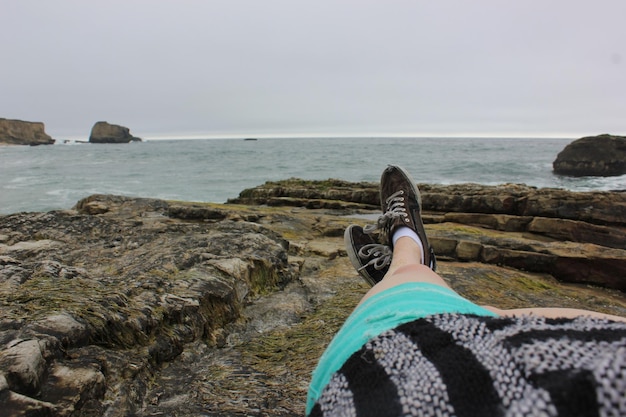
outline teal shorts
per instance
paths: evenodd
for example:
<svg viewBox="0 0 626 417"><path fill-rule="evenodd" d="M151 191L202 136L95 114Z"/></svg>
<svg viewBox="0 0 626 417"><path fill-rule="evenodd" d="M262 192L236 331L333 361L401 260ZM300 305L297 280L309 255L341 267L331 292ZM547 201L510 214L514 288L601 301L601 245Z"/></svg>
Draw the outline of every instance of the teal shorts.
<svg viewBox="0 0 626 417"><path fill-rule="evenodd" d="M469 301L447 288L438 285L426 283L406 283L391 288L376 294L361 303L348 318L342 327L335 336L319 360L318 365L312 376L307 399L307 416L322 390L328 383L332 375L341 368L345 361L371 339L386 331L408 322L434 314L451 313L473 314L484 316L497 316L494 313Z"/></svg>

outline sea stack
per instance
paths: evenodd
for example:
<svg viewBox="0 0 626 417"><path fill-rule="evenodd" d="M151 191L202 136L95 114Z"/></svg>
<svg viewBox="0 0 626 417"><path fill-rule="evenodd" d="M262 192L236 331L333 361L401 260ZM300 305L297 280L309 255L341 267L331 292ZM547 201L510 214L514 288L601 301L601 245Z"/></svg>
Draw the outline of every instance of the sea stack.
<svg viewBox="0 0 626 417"><path fill-rule="evenodd" d="M40 122L33 122L0 118L0 144L15 145L29 145L33 146L40 145L47 145L54 144L55 140L45 133L44 123Z"/></svg>
<svg viewBox="0 0 626 417"><path fill-rule="evenodd" d="M556 174L578 177L583 176L618 176L626 174L626 137L606 134L596 136L584 137L569 144L559 153L556 159L553 163L553 169Z"/></svg>
<svg viewBox="0 0 626 417"><path fill-rule="evenodd" d="M132 141L136 141L140 142L141 138L134 136L130 134L129 128L122 126L109 123L105 121L98 121L93 127L89 139L89 143L128 143Z"/></svg>

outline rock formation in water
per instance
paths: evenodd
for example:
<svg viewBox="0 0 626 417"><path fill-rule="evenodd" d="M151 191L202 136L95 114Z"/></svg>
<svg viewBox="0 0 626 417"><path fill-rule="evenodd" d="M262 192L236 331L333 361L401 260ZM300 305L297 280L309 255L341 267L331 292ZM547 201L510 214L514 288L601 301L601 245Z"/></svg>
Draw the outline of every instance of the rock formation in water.
<svg viewBox="0 0 626 417"><path fill-rule="evenodd" d="M141 139L130 134L129 128L122 126L109 123L105 121L98 121L93 127L89 139L89 143L128 143L132 141L141 141Z"/></svg>
<svg viewBox="0 0 626 417"><path fill-rule="evenodd" d="M579 177L582 176L618 176L626 174L626 137L606 134L601 135L586 137L577 140L567 145L557 156L553 164L553 169L556 174Z"/></svg>
<svg viewBox="0 0 626 417"><path fill-rule="evenodd" d="M309 376L326 345L368 288L354 271L343 247L343 231L350 223L370 223L379 211L378 184L293 180L268 183L241 193L237 204L191 203L101 195L85 198L70 210L0 216L0 408L2 416L136 416L257 415L290 416L302 415ZM585 308L626 316L626 248L626 192L574 193L515 185L492 187L467 184L451 186L422 186L425 226L438 257L438 272L457 291L477 303L505 308L548 306Z"/></svg>
<svg viewBox="0 0 626 417"><path fill-rule="evenodd" d="M43 123L39 122L32 122L0 118L0 144L19 145L29 145L33 146L54 144L55 140L45 133L45 128Z"/></svg>

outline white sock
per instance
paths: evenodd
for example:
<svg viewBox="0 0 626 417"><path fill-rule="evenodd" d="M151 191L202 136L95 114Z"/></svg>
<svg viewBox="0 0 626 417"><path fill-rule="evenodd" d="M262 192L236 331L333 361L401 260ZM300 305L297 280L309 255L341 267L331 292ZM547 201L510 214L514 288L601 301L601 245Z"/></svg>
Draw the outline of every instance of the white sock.
<svg viewBox="0 0 626 417"><path fill-rule="evenodd" d="M421 254L421 263L424 264L424 260L425 256L423 244L421 240L417 234L413 230L408 227L404 226L400 226L394 233L392 237L392 241L395 247L395 245L399 238L404 237L409 237L413 239L417 243L420 248Z"/></svg>

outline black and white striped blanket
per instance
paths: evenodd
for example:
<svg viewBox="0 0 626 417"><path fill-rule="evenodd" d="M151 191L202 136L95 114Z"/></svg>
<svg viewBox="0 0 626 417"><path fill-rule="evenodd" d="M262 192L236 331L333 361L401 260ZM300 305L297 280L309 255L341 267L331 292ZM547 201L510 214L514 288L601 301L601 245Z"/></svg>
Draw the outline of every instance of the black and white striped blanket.
<svg viewBox="0 0 626 417"><path fill-rule="evenodd" d="M532 316L516 318L499 318L446 314L431 316L402 325L371 340L349 358L341 369L335 373L311 411L310 416L621 416L626 416L626 324L584 317L573 319L548 319Z"/></svg>

